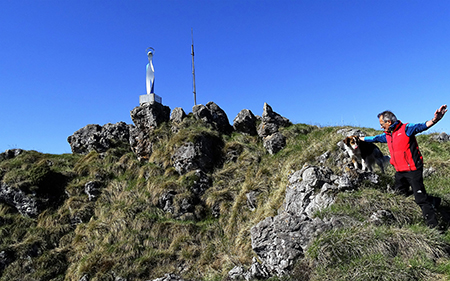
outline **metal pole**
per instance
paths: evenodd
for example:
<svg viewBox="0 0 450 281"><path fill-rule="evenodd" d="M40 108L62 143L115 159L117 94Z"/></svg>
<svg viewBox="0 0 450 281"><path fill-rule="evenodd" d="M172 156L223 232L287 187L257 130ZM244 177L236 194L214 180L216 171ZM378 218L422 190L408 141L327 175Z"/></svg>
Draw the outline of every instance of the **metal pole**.
<svg viewBox="0 0 450 281"><path fill-rule="evenodd" d="M195 78L195 74L194 57L194 45L193 34L193 30L191 27L191 33L192 43L191 47L192 63L192 67L193 83L193 87L194 101L194 105L197 105L196 100L196 91Z"/></svg>

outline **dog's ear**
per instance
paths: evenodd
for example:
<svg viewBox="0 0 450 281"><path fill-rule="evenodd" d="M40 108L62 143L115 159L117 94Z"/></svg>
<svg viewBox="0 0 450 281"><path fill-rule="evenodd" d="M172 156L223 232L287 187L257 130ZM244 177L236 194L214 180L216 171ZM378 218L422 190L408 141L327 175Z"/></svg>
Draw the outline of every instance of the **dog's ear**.
<svg viewBox="0 0 450 281"><path fill-rule="evenodd" d="M343 141L346 145L349 145L350 139L350 137L346 137Z"/></svg>

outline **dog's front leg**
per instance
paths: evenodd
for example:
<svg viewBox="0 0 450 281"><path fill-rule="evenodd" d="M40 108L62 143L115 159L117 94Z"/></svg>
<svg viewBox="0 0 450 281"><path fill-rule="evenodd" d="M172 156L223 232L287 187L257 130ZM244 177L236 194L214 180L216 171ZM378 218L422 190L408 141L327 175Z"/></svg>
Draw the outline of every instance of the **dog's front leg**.
<svg viewBox="0 0 450 281"><path fill-rule="evenodd" d="M368 170L368 166L365 160L363 159L361 160L362 164L362 169L363 171L367 171Z"/></svg>

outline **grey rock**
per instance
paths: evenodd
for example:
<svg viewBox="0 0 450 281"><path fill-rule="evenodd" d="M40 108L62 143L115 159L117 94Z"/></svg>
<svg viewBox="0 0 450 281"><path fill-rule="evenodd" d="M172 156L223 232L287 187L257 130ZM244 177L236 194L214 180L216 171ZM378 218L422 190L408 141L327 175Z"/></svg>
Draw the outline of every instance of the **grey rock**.
<svg viewBox="0 0 450 281"><path fill-rule="evenodd" d="M161 124L170 120L170 108L159 103L145 103L140 106L135 107L130 113L131 118L136 127L140 130L148 132L153 130L157 128Z"/></svg>
<svg viewBox="0 0 450 281"><path fill-rule="evenodd" d="M235 118L233 122L233 127L235 131L245 134L251 135L253 136L257 134L256 123L257 119L253 113L250 110L246 109L242 109Z"/></svg>
<svg viewBox="0 0 450 281"><path fill-rule="evenodd" d="M20 213L25 216L32 217L36 217L39 213L39 204L38 200L35 196L24 193L23 191L17 188L13 188L4 183L2 183L0 187L0 201L13 207Z"/></svg>
<svg viewBox="0 0 450 281"><path fill-rule="evenodd" d="M202 136L197 139L195 143L187 142L177 149L172 157L174 167L179 174L184 174L190 171L199 169L203 171L211 171L214 165L217 160L215 154L214 140L207 136Z"/></svg>
<svg viewBox="0 0 450 281"><path fill-rule="evenodd" d="M273 134L264 138L264 140L263 144L265 149L271 154L275 154L281 150L286 146L286 138L279 132L277 132Z"/></svg>
<svg viewBox="0 0 450 281"><path fill-rule="evenodd" d="M89 201L95 201L101 193L101 190L103 186L103 183L99 181L89 181L89 182L85 184L85 193L88 195Z"/></svg>
<svg viewBox="0 0 450 281"><path fill-rule="evenodd" d="M181 107L178 107L174 108L171 114L170 119L173 123L178 124L182 122L184 118L188 117L187 116L183 109Z"/></svg>
<svg viewBox="0 0 450 281"><path fill-rule="evenodd" d="M436 135L435 134L432 138L442 143L442 142L446 142L450 141L450 136L444 132L439 133L441 134Z"/></svg>
<svg viewBox="0 0 450 281"><path fill-rule="evenodd" d="M153 145L150 139L150 134L161 124L170 120L170 108L159 103L145 103L140 106L134 108L130 113L130 115L135 127L130 129L130 133L129 142L132 150L140 161L148 160L152 153L152 149Z"/></svg>
<svg viewBox="0 0 450 281"><path fill-rule="evenodd" d="M228 278L232 280L242 280L244 279L245 269L241 266L235 266L233 269L228 272Z"/></svg>
<svg viewBox="0 0 450 281"><path fill-rule="evenodd" d="M0 153L0 161L14 158L18 156L24 152L24 150L20 149L9 149L2 153Z"/></svg>
<svg viewBox="0 0 450 281"><path fill-rule="evenodd" d="M175 193L177 192L169 190L171 191L164 192L160 198L158 200L158 204L159 208L160 208L166 212L168 212L172 214L174 214L175 210L175 208L173 204L175 195L177 194Z"/></svg>
<svg viewBox="0 0 450 281"><path fill-rule="evenodd" d="M103 126L96 124L91 124L84 127L75 132L73 135L69 136L67 140L71 147L72 153L86 154L92 151L96 151L100 153L104 152L111 148L121 145L129 146L130 126L132 126L123 122L119 122L115 124L108 123Z"/></svg>
<svg viewBox="0 0 450 281"><path fill-rule="evenodd" d="M158 278L151 281L183 281L185 280L181 277L177 275L172 273L167 273L169 274L165 274L164 277Z"/></svg>
<svg viewBox="0 0 450 281"><path fill-rule="evenodd" d="M206 123L211 125L215 129L220 132L224 134L230 134L233 129L229 122L228 118L226 114L218 105L213 102L207 102L206 106L202 105L195 105L192 110L193 114L196 119L201 120Z"/></svg>
<svg viewBox="0 0 450 281"><path fill-rule="evenodd" d="M251 234L252 248L262 262L264 266L270 274L281 276L287 274L296 260L304 256L304 252L307 248L312 240L319 234L326 230L331 228L331 224L318 219L310 220L303 216L292 215L286 212L274 217L269 217L259 223L255 226L251 228Z"/></svg>

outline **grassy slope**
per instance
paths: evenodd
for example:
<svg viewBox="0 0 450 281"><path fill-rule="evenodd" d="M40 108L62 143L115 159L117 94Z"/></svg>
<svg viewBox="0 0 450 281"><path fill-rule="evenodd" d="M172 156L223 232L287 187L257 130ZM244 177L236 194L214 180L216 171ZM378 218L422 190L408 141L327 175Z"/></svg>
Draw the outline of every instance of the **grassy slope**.
<svg viewBox="0 0 450 281"><path fill-rule="evenodd" d="M217 218L207 215L201 221L181 221L173 218L156 207L158 199L165 190L170 189L177 191L176 201L190 195L188 188L192 175L179 176L171 166L170 156L174 147L201 134L207 134L219 137L216 133L189 119L175 136L166 124L155 132L154 139L158 141L151 159L153 163L138 163L131 152L120 148L111 150L102 156L94 152L87 155L50 155L29 151L13 159L0 161L0 175L3 181L15 186L31 186L38 181L35 167L51 161L50 169L69 178L65 190L70 196L59 206L48 209L35 219L25 218L6 205L0 204L0 213L3 223L0 227L0 250L10 250L16 253L16 260L3 271L0 280L79 280L85 273L93 280L114 280L116 275L133 280L151 280L169 272L178 272L185 278L208 280L221 280L234 265L249 265L253 256L250 243L250 228L266 217L276 215L283 201L288 175L306 164L317 164L315 158L327 151L337 151L336 143L344 137L336 133L341 127L320 127L298 124L282 130L287 139L287 148L272 156L266 153L259 138L235 134L223 137L224 145L223 154L236 150L239 154L236 161L228 161L212 173L213 185L203 196L204 206L198 206L195 212L200 214L211 214L211 207L219 205L221 216ZM406 198L386 191L386 184L392 184L393 169L389 168L380 185L366 185L354 192L340 194L336 204L316 215L323 217L337 216L347 223L345 227L325 233L316 240L304 259L295 266L291 279L330 280L446 280L450 275L450 260L445 250L450 242L450 234L442 235L424 226L419 209L411 197ZM418 139L424 155L426 167L434 167L437 172L424 180L428 191L449 201L450 143L441 144L431 140L430 135L421 135ZM371 214L380 209L390 209L398 220L390 226L376 226L366 223ZM84 186L88 181L101 179L107 184L97 201L91 203L84 191ZM248 209L246 193L253 190L258 192L256 211ZM74 216L82 218L84 222L73 227L71 220ZM336 167L330 159L326 164L340 174L343 167ZM369 134L376 134L376 130L360 128ZM387 153L387 147L381 146L383 152ZM444 207L450 208L449 203L444 203Z"/></svg>

